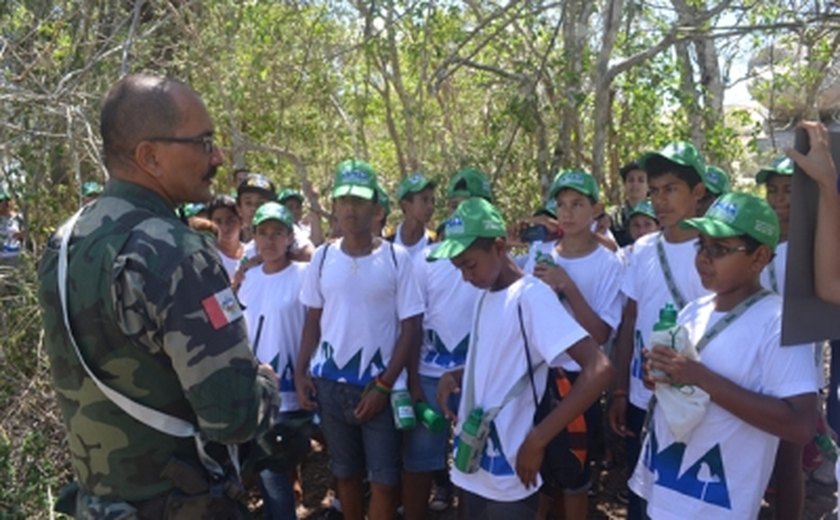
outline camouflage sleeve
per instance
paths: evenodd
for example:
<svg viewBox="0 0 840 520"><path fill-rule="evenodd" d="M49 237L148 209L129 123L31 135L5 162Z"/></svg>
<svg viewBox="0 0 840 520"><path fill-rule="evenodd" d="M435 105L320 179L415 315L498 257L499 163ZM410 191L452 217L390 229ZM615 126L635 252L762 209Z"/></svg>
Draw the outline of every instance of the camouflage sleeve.
<svg viewBox="0 0 840 520"><path fill-rule="evenodd" d="M117 318L124 332L152 350L162 350L169 358L185 395L196 417L199 427L209 440L227 444L241 443L268 429L278 404L278 388L270 374L259 369L250 349L241 308L231 290L219 261L208 251L199 251L186 257L170 269L159 269L156 273L144 262L126 262L122 269L117 269L114 283Z"/></svg>

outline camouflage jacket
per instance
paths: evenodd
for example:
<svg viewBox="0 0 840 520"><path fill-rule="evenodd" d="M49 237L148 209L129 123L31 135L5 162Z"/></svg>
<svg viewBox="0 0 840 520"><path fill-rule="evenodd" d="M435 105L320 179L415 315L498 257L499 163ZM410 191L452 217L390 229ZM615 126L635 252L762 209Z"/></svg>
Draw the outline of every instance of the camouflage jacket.
<svg viewBox="0 0 840 520"><path fill-rule="evenodd" d="M269 427L270 415L277 405L277 389L271 378L259 371L249 346L244 322L221 263L204 237L182 223L162 198L143 187L112 179L101 197L85 209L74 228L69 248L68 285L68 308L74 336L85 359L98 378L118 392L145 405L196 424L210 441L228 444L245 442ZM197 462L194 439L173 438L132 419L103 395L81 365L65 331L57 289L57 260L62 228L51 239L39 265L39 293L54 386L66 429L73 469L84 496L96 497L98 501L141 501L169 491L173 484L159 475L171 456Z"/></svg>

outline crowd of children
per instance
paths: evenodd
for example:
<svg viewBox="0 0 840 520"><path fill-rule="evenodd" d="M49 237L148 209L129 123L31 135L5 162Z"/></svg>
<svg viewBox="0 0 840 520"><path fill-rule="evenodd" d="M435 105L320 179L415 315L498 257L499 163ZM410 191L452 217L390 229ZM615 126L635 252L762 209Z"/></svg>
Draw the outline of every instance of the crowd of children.
<svg viewBox="0 0 840 520"><path fill-rule="evenodd" d="M272 365L280 378L281 422L303 419L318 424L344 518L426 518L430 507L447 508L455 495L462 518L586 518L592 468L616 434L625 441L629 476L628 518L755 518L773 473L778 518L796 518L802 515L802 446L812 440L818 419L819 349L812 345L781 347L780 334L793 162L784 156L757 172L756 182L765 188L765 199L734 191L724 170L708 166L692 143L674 142L621 168L626 201L611 213L612 227L603 225L604 206L596 179L581 169L561 170L549 188L547 204L520 225L510 225L494 205L488 177L473 167L457 171L445 186L449 216L436 231L429 230L439 183L420 173L405 177L394 194L404 218L392 231L385 226L391 203L371 164L351 159L336 167L329 238L311 234L303 214L304 195L291 189L278 192L264 175L244 174L235 196L217 195L205 210L216 231L218 252L242 303L255 357ZM295 518L297 471L264 469L259 474L266 518ZM542 485L559 434L581 464L557 485ZM680 312L672 327L682 330L688 346L651 344L669 308ZM547 411L540 400L552 384L559 389ZM524 240L527 252L517 258L510 249ZM800 156L804 168L815 167Z"/></svg>

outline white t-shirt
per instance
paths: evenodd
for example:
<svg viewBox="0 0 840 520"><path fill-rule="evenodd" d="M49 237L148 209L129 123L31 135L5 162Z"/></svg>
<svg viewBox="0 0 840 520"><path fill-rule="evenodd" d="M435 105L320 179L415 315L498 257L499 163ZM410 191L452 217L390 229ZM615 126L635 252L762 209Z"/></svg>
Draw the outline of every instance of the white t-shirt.
<svg viewBox="0 0 840 520"><path fill-rule="evenodd" d="M309 367L313 376L360 386L364 386L386 369L391 358L400 328L400 321L423 313L424 309L419 287L413 273L412 260L403 247L383 241L368 256L352 257L341 251L342 239L332 243L326 243L317 249L306 273L301 293L301 302L308 307L323 309L320 325L321 339Z"/></svg>
<svg viewBox="0 0 840 520"><path fill-rule="evenodd" d="M762 286L781 295L784 294L786 266L786 262L788 242L782 242L777 245L775 252L775 256L771 262L763 270L760 276L760 281ZM772 280L775 278L776 283L774 287ZM776 276L771 276L772 273Z"/></svg>
<svg viewBox="0 0 840 520"><path fill-rule="evenodd" d="M480 291L470 283L464 281L460 271L448 260L428 262L426 258L430 252L437 248L437 243L426 249L414 258L414 271L424 303L423 335L418 372L422 375L432 377L440 377L444 372L458 368L464 365L466 357L473 312Z"/></svg>
<svg viewBox="0 0 840 520"><path fill-rule="evenodd" d="M577 258L567 258L560 255L555 248L556 241L536 242L531 246L524 271L532 275L536 264L537 251L545 255L550 255L556 264L564 269L577 286L583 297L595 313L609 326L615 330L620 322L622 310L621 303L621 286L623 267L615 253L600 245L590 254ZM567 356L561 367L566 371L579 372L581 367ZM574 316L569 306L563 301L567 310Z"/></svg>
<svg viewBox="0 0 840 520"><path fill-rule="evenodd" d="M642 348L649 348L649 340L654 325L658 320L660 310L668 303L676 304L669 290L658 257L656 243L662 233L649 234L639 238L635 243L626 268L621 291L638 306L630 371L629 400L636 407L646 409L652 392L644 387L642 380ZM687 303L709 293L702 285L695 267L696 248L694 239L678 243L670 243L663 239L664 250L676 285Z"/></svg>
<svg viewBox="0 0 840 520"><path fill-rule="evenodd" d="M394 237L394 243L400 245L407 250L411 257L415 257L425 249L429 244L429 232L424 230L424 234L418 242L413 245L409 246L403 243L401 237L402 223L399 223L396 229Z"/></svg>
<svg viewBox="0 0 840 520"><path fill-rule="evenodd" d="M217 248L218 255L229 278L232 281L242 259L242 257L238 258L232 258L227 256L222 250ZM243 258L245 255L243 254Z"/></svg>
<svg viewBox="0 0 840 520"><path fill-rule="evenodd" d="M299 299L301 286L307 265L306 263L293 262L282 271L267 275L261 266L251 269L239 289L238 296L243 305L243 313L246 321L250 343L255 350L255 356L261 362L271 364L279 378L280 394L280 411L292 411L300 409L294 386L294 368L297 361L303 327L305 310ZM255 345L258 328L260 337L259 344ZM263 318L261 329L259 325L261 316Z"/></svg>
<svg viewBox="0 0 840 520"><path fill-rule="evenodd" d="M711 401L701 424L682 442L675 442L663 414L654 412L652 433L645 438L639 462L629 483L633 491L647 500L649 516L655 520L697 518L742 520L756 517L775 461L778 437L753 427ZM817 391L816 372L812 359L812 345L782 347L780 343L781 321L781 297L770 295L756 303L712 340L700 354L703 364L743 388L758 393L783 398ZM710 295L688 304L677 321L687 327L692 342L698 342L706 330L727 313L714 311L714 296Z"/></svg>
<svg viewBox="0 0 840 520"><path fill-rule="evenodd" d="M313 245L310 239L310 231L309 227L304 227L299 223L293 225L293 242L290 249L294 252L298 252L304 249L305 247Z"/></svg>
<svg viewBox="0 0 840 520"><path fill-rule="evenodd" d="M508 391L523 377L528 377L527 360L517 307L522 307L522 318L532 361L535 365L534 378L536 388L544 390L548 371L546 362L557 367L563 352L588 335L566 311L555 294L547 285L530 275L525 276L504 290L492 292L483 290L477 303L470 349L476 351L468 356L461 392L461 398L456 429L456 440L469 413L466 395L468 385L473 385L475 400L474 406L486 410L501 405ZM532 495L539 487L526 489L514 471L517 452L532 428L535 409L533 394L529 382L526 388L504 406L491 425L491 429L477 473L466 474L453 467L451 471L452 482L459 487L488 499L500 501L515 501Z"/></svg>

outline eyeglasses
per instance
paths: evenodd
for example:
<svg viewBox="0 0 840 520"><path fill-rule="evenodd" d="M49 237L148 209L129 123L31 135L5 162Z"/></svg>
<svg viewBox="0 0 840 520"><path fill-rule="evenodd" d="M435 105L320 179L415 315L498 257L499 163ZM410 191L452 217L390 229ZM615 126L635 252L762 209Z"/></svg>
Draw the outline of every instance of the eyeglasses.
<svg viewBox="0 0 840 520"><path fill-rule="evenodd" d="M719 259L737 252L748 252L749 250L747 246L728 247L717 243L709 243L705 244L698 241L694 244L698 254L705 253L710 259Z"/></svg>
<svg viewBox="0 0 840 520"><path fill-rule="evenodd" d="M198 145L202 146L205 153L210 154L213 152L216 146L212 135L200 135L202 136L190 137L154 137L146 138L147 141L155 141Z"/></svg>

